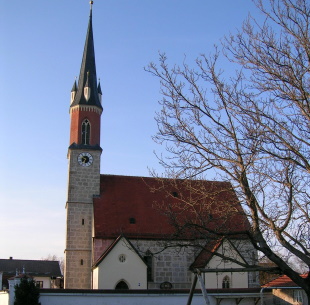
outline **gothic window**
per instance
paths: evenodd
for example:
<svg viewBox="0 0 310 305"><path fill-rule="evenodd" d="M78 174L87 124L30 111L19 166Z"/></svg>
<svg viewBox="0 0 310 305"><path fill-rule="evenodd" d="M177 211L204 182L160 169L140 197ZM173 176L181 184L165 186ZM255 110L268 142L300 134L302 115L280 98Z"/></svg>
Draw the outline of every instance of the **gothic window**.
<svg viewBox="0 0 310 305"><path fill-rule="evenodd" d="M228 276L225 276L223 279L222 284L222 288L230 288L230 280Z"/></svg>
<svg viewBox="0 0 310 305"><path fill-rule="evenodd" d="M86 118L82 123L82 144L87 145L91 144L90 143L90 123Z"/></svg>
<svg viewBox="0 0 310 305"><path fill-rule="evenodd" d="M144 260L147 266L147 280L148 282L152 282L153 280L153 257L151 252L149 251L147 251L146 254L146 256L144 256Z"/></svg>
<svg viewBox="0 0 310 305"><path fill-rule="evenodd" d="M129 288L127 284L124 280L120 280L122 281L119 281L115 288L116 289L128 290Z"/></svg>

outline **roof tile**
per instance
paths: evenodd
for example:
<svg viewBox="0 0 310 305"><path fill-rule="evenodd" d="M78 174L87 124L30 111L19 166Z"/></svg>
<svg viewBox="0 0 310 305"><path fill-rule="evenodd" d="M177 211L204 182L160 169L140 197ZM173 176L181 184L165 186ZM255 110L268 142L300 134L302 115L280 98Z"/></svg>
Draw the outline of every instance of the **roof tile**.
<svg viewBox="0 0 310 305"><path fill-rule="evenodd" d="M238 232L244 232L249 229L249 224L230 184L226 182L208 181L193 181L124 176L110 175L101 175L101 192L100 197L94 198L94 216L95 238L117 238L121 233L128 238L136 237L140 238L159 239L177 234L186 238L196 238L200 236L190 234L194 227L206 226L210 230L221 231L225 233ZM202 228L199 234L207 234ZM198 230L194 230L196 235Z"/></svg>

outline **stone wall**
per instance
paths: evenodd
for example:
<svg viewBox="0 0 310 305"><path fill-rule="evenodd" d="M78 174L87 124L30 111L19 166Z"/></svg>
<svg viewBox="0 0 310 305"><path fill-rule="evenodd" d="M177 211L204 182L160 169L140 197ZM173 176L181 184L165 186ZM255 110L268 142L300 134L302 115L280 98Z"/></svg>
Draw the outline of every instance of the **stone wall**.
<svg viewBox="0 0 310 305"><path fill-rule="evenodd" d="M87 151L77 150L70 150L69 153L69 168L68 191L68 202L81 202L92 203L94 195L100 195L100 159L101 151L97 150L93 151L89 151L93 157L93 163L89 166L82 166L78 163L77 159L79 154Z"/></svg>
<svg viewBox="0 0 310 305"><path fill-rule="evenodd" d="M100 194L100 151L90 151L93 157L93 163L89 166L81 166L77 160L81 150L71 150L69 153L69 168L68 191L68 200L66 205L67 213L67 227L65 257L65 269L64 280L65 288L83 289L87 289L91 288L92 246L93 210L93 196Z"/></svg>
<svg viewBox="0 0 310 305"><path fill-rule="evenodd" d="M190 266L194 261L196 257L201 250L201 248L192 246L184 247L170 247L165 249L164 241L140 240L131 240L132 244L136 247L142 257L144 257L148 251L153 254L152 268L153 270L153 281L148 283L148 289L155 289L160 288L160 284L164 282L168 282L172 283L174 289L179 289L190 288L192 280L192 273L189 269ZM257 262L257 252L249 240L237 240L232 241L238 251L248 263L252 264ZM248 287L251 288L260 287L259 282L259 276L258 272L250 272L248 275ZM204 244L203 240L200 244Z"/></svg>
<svg viewBox="0 0 310 305"><path fill-rule="evenodd" d="M130 240L143 258L148 253L152 253L153 260L152 261L152 271L153 281L148 281L148 289L158 289L163 282L167 282L172 283L172 289L179 289L190 288L192 280L192 274L188 267L193 263L197 251L193 247L173 248L168 248L164 249L163 243L159 241L145 240Z"/></svg>

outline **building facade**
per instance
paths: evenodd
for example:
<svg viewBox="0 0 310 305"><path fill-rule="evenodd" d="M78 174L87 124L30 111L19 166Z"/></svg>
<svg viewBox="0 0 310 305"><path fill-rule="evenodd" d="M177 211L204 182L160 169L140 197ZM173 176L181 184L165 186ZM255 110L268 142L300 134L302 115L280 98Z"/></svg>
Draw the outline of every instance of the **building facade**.
<svg viewBox="0 0 310 305"><path fill-rule="evenodd" d="M226 234L236 233L232 238L235 244L242 245L239 250L240 260L252 264L257 258L256 252L244 235L238 233L248 230L249 224L229 183L214 181L189 181L100 174L100 160L102 150L100 144L100 118L103 110L101 86L97 81L92 21L92 1L89 20L78 84L75 81L71 92L70 115L70 140L68 152L69 167L68 172L68 192L66 205L67 219L64 288L85 289L99 288L106 289L150 289L189 288L192 280L191 266L203 248L213 240L218 238L210 235L214 230ZM256 274L251 274L247 276L247 287L256 285ZM185 208L184 204L199 207L199 212ZM206 228L199 231L192 229L198 225Z"/></svg>
<svg viewBox="0 0 310 305"><path fill-rule="evenodd" d="M26 275L30 277L35 281L37 286L41 288L62 288L62 275L59 261L41 260L29 260L13 259L13 256L8 259L0 259L0 290L4 290L9 289L9 284L8 280L15 277L20 277Z"/></svg>

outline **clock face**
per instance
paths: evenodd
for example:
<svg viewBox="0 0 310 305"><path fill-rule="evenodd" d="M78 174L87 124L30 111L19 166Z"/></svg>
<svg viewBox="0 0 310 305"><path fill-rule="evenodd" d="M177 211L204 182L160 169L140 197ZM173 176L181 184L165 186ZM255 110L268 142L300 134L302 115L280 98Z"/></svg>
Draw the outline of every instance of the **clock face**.
<svg viewBox="0 0 310 305"><path fill-rule="evenodd" d="M93 158L91 154L86 152L82 152L84 153L79 154L78 159L78 163L82 166L90 166L92 164L93 160Z"/></svg>

